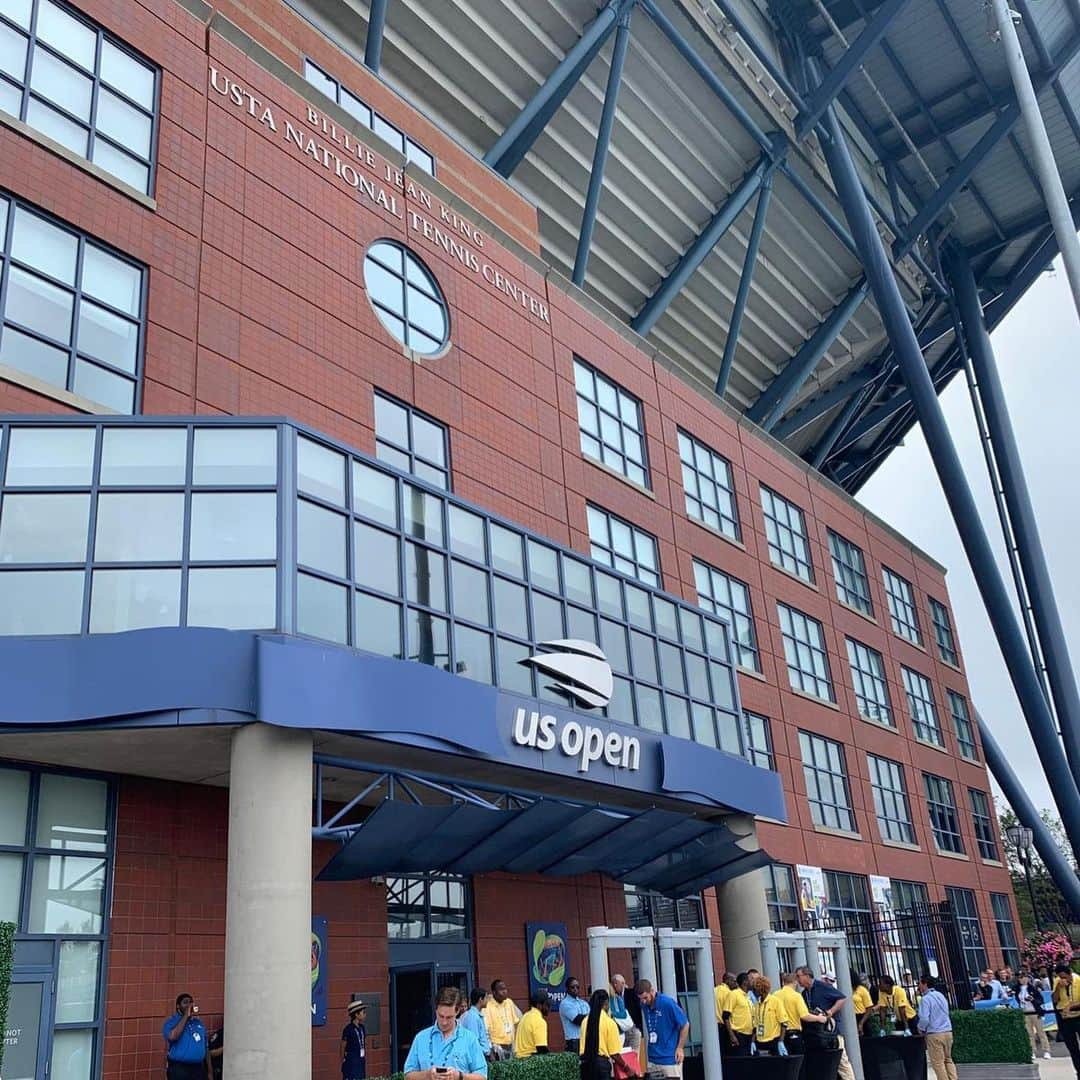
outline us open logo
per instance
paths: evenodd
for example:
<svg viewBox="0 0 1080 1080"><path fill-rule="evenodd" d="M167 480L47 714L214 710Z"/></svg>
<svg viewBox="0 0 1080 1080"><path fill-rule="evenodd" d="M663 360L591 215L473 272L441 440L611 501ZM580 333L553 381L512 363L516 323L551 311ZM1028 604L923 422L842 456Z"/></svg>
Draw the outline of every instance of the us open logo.
<svg viewBox="0 0 1080 1080"><path fill-rule="evenodd" d="M610 701L614 687L612 669L604 654L595 644L579 639L558 639L540 643L540 649L551 650L539 653L518 662L554 677L551 687L559 690L586 708L598 708L606 706Z"/></svg>

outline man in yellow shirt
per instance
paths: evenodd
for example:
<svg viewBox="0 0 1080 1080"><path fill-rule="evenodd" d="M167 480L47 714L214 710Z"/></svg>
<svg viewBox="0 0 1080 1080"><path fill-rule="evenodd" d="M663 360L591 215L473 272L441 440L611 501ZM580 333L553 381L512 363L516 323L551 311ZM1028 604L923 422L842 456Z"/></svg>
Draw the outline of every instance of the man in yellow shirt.
<svg viewBox="0 0 1080 1080"><path fill-rule="evenodd" d="M906 1028L917 1033L917 1028L913 1025L918 1014L911 1004L903 987L895 983L891 976L881 976L879 980L879 992L877 1006L881 1012L884 1024L890 1011L895 1017L895 1029L901 1031Z"/></svg>
<svg viewBox="0 0 1080 1080"><path fill-rule="evenodd" d="M749 975L744 972L738 974L735 979L735 986L730 990L723 1019L726 1030L727 1053L731 1056L750 1056L754 1027L752 1009L748 994L749 984Z"/></svg>
<svg viewBox="0 0 1080 1080"><path fill-rule="evenodd" d="M496 978L491 985L491 997L484 1011L485 1022L492 1045L492 1054L495 1060L503 1060L510 1057L514 1046L515 1030L523 1016L509 996L505 981Z"/></svg>
<svg viewBox="0 0 1080 1080"><path fill-rule="evenodd" d="M795 973L785 972L781 974L781 986L773 995L781 1009L785 1028L784 1043L790 1055L800 1055L805 1053L802 1029L804 1022L825 1022L826 1018L817 1014L811 1014L804 998L797 987Z"/></svg>
<svg viewBox="0 0 1080 1080"><path fill-rule="evenodd" d="M1068 1049L1076 1075L1080 1079L1080 976L1074 973L1068 964L1059 964L1055 969L1056 978L1052 993L1052 1002L1058 1017L1059 1032Z"/></svg>
<svg viewBox="0 0 1080 1080"><path fill-rule="evenodd" d="M714 989L715 1013L716 1021L720 1029L721 1046L723 1047L726 1037L723 1016L727 1010L731 991L735 984L735 977L730 971L724 971L721 982Z"/></svg>
<svg viewBox="0 0 1080 1080"><path fill-rule="evenodd" d="M514 1058L523 1059L538 1054L546 1054L548 1050L548 1030L547 1019L550 1009L550 999L546 990L539 990L530 995L530 1008L521 1019L517 1026L513 1046Z"/></svg>

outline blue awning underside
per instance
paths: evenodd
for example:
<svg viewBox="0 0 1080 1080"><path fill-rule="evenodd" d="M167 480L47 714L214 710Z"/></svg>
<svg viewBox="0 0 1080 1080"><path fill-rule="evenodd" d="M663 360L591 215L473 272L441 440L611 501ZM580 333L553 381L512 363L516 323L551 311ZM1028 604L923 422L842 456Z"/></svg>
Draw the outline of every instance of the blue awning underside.
<svg viewBox="0 0 1080 1080"><path fill-rule="evenodd" d="M764 850L746 851L738 846L738 837L726 826L681 813L653 808L632 816L543 798L520 808L498 809L465 803L441 806L424 806L386 798L374 808L317 876L319 881L341 881L434 870L467 875L496 871L564 876L595 872L677 899L772 863Z"/></svg>

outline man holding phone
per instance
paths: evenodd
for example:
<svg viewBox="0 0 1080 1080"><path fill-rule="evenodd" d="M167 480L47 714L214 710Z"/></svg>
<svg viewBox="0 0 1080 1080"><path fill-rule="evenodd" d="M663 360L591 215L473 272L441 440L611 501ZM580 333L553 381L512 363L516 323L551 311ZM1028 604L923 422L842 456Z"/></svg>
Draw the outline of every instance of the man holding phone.
<svg viewBox="0 0 1080 1080"><path fill-rule="evenodd" d="M435 1024L418 1032L414 1038L404 1065L405 1080L487 1080L488 1066L476 1035L471 1031L459 1025L457 1018L458 1007L462 999L461 991L455 987L443 987L435 999Z"/></svg>
<svg viewBox="0 0 1080 1080"><path fill-rule="evenodd" d="M189 993L181 993L176 1000L176 1012L165 1021L162 1029L167 1051L167 1080L214 1080L208 1052L208 1041L205 1028L198 1016L198 1007Z"/></svg>

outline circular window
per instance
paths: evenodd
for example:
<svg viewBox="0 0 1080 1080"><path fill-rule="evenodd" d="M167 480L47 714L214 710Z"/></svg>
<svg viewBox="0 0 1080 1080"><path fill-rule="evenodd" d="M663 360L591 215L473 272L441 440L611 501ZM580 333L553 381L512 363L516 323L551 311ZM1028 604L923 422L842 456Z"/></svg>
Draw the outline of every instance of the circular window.
<svg viewBox="0 0 1080 1080"><path fill-rule="evenodd" d="M431 355L442 351L448 339L449 323L447 305L439 287L431 273L415 254L396 241L378 240L368 248L364 261L364 279L368 297L382 323L395 338L417 353Z"/></svg>

